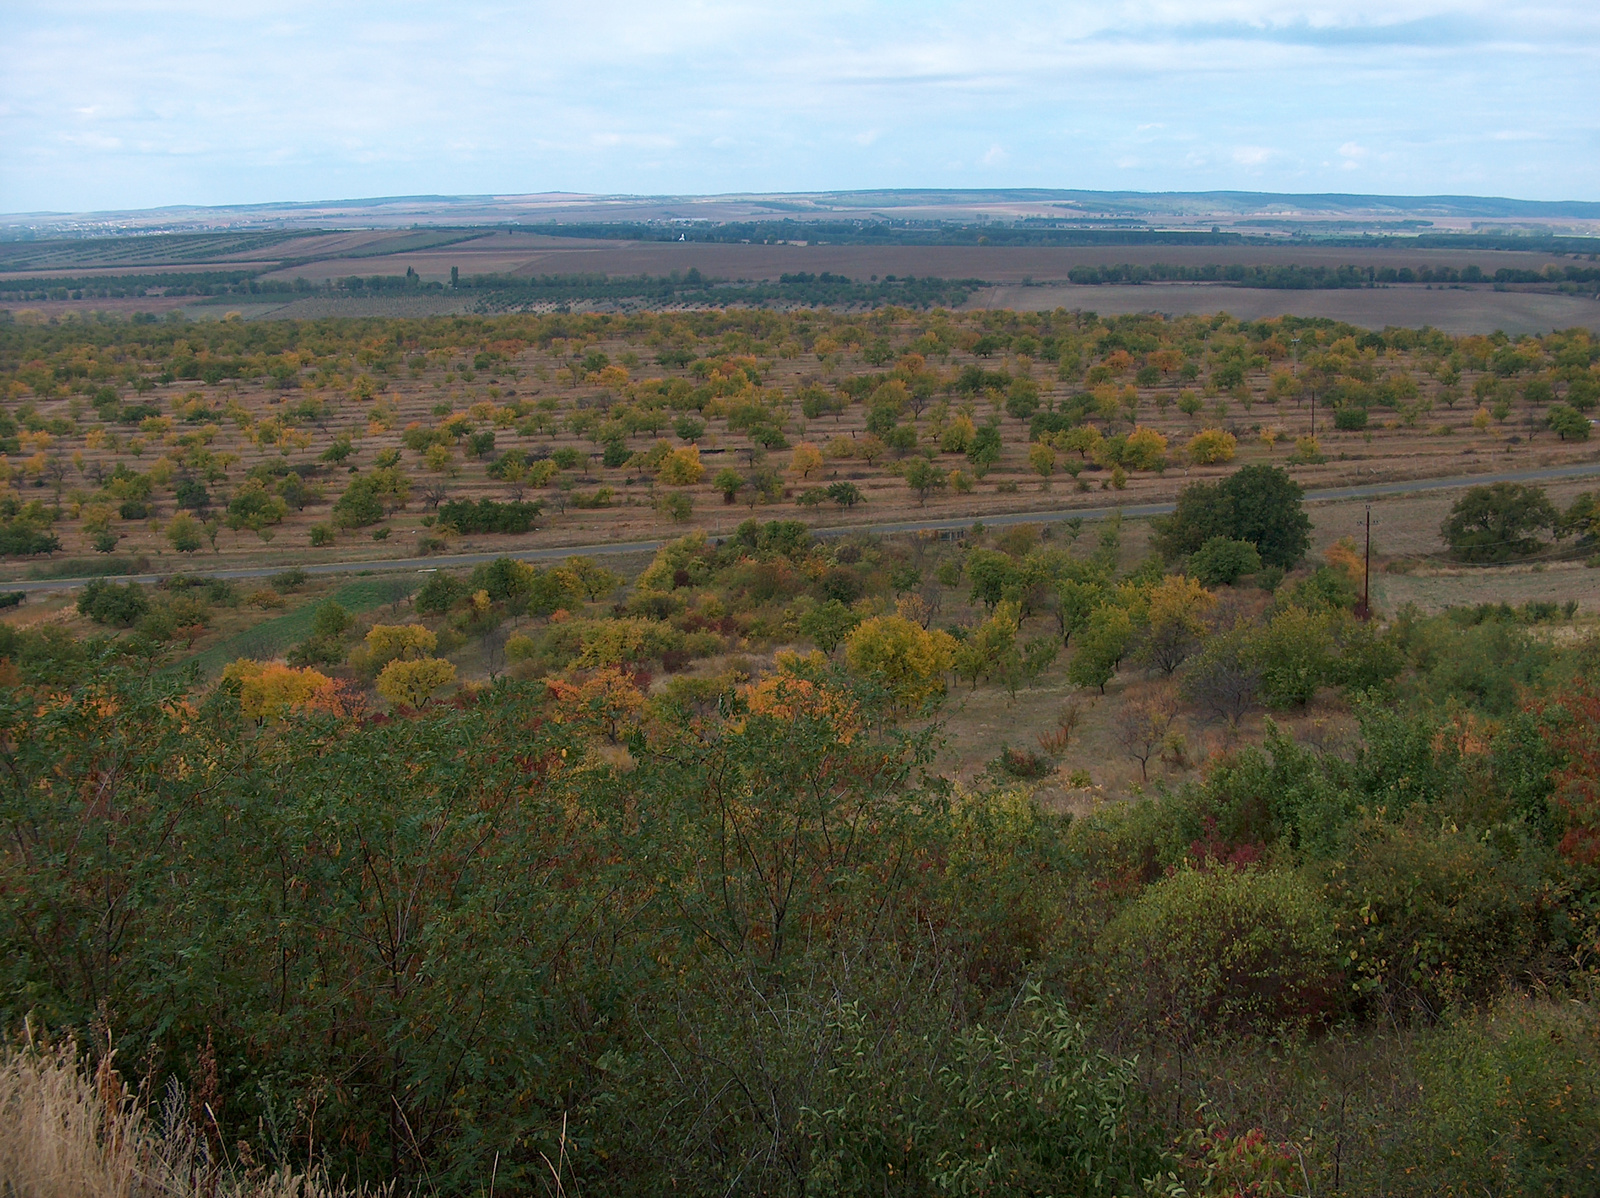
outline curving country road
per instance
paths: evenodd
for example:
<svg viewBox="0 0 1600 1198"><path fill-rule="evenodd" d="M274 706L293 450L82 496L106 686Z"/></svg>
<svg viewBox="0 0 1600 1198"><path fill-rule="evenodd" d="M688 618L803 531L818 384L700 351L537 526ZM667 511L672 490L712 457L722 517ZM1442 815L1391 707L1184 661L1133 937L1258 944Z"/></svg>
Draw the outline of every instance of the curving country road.
<svg viewBox="0 0 1600 1198"><path fill-rule="evenodd" d="M655 552L669 539L660 539L422 557L311 563L300 566L310 575L404 571L432 572L444 568L472 566L505 557L531 561L560 560L575 554L598 555ZM1174 503L1160 503L1067 509L812 528L819 538L861 532L885 534L966 529L979 522L988 527L1055 522L1076 517L1088 521L1107 518L1116 511L1131 519L1171 513ZM1527 483L1600 476L1600 462L1477 475L1368 484L1308 491L1304 497L1308 504L1456 489L1502 482ZM79 578L23 581L0 584L0 591L35 593L76 589L93 579ZM226 579L270 578L289 567L281 566L180 571L185 574ZM156 582L173 572L115 576L120 581Z"/></svg>

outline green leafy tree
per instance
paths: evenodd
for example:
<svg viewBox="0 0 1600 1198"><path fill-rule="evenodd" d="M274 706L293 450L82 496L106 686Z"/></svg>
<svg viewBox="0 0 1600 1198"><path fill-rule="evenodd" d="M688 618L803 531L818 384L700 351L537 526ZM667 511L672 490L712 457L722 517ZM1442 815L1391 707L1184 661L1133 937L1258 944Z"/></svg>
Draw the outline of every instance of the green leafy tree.
<svg viewBox="0 0 1600 1198"><path fill-rule="evenodd" d="M713 477L712 486L723 495L724 503L729 504L734 503L738 492L745 486L745 479L737 470L731 467L724 467Z"/></svg>
<svg viewBox="0 0 1600 1198"><path fill-rule="evenodd" d="M192 516L186 513L180 512L169 522L166 534L170 544L179 552L189 554L197 551L204 545L201 524Z"/></svg>
<svg viewBox="0 0 1600 1198"><path fill-rule="evenodd" d="M903 477L907 485L918 497L919 505L925 504L927 498L932 492L943 489L947 484L947 478L944 472L926 458L917 457L910 460L906 465Z"/></svg>
<svg viewBox="0 0 1600 1198"><path fill-rule="evenodd" d="M1018 596L1020 580L1017 565L1009 555L997 551L979 548L968 551L964 565L965 572L971 583L971 597L974 602L983 603L992 613L998 604L1009 595Z"/></svg>
<svg viewBox="0 0 1600 1198"><path fill-rule="evenodd" d="M1110 604L1104 604L1093 610L1079 638L1078 646L1068 666L1068 677L1076 686L1097 688L1102 694L1131 646L1135 632L1134 619L1126 609Z"/></svg>
<svg viewBox="0 0 1600 1198"><path fill-rule="evenodd" d="M848 509L863 501L864 497L859 487L850 482L842 481L831 484L827 489L827 494L830 499L841 507Z"/></svg>
<svg viewBox="0 0 1600 1198"><path fill-rule="evenodd" d="M119 584L100 579L93 579L80 592L76 607L78 611L97 623L130 628L150 610L150 601L146 590L137 582Z"/></svg>
<svg viewBox="0 0 1600 1198"><path fill-rule="evenodd" d="M998 424L987 424L978 428L967 451L967 457L972 466L977 477L982 478L1000 461L1003 449L1001 429Z"/></svg>
<svg viewBox="0 0 1600 1198"><path fill-rule="evenodd" d="M1153 522L1152 545L1170 562L1193 553L1215 536L1254 544L1264 564L1289 570L1303 558L1310 544L1310 521L1303 507L1303 489L1281 468L1263 465L1245 466L1218 484L1194 483L1180 492L1174 513Z"/></svg>
<svg viewBox="0 0 1600 1198"><path fill-rule="evenodd" d="M1468 562L1499 562L1537 552L1544 545L1535 533L1556 527L1560 517L1542 488L1511 483L1498 483L1470 488L1455 504L1441 527L1441 535L1456 557Z"/></svg>
<svg viewBox="0 0 1600 1198"><path fill-rule="evenodd" d="M1557 433L1559 438L1564 441L1587 441L1590 436L1591 428L1588 418L1576 409L1566 404L1555 404L1547 412L1547 422L1550 428Z"/></svg>
<svg viewBox="0 0 1600 1198"><path fill-rule="evenodd" d="M993 610L991 615L972 630L956 649L954 659L954 671L958 676L968 679L974 690L980 680L1000 677L1014 693L1016 677L1020 675L1021 660L1018 647L1019 609L1015 602L1001 601Z"/></svg>
<svg viewBox="0 0 1600 1198"><path fill-rule="evenodd" d="M808 611L800 618L798 626L800 633L807 637L825 653L832 654L835 648L846 639L860 622L862 618L839 599L830 599Z"/></svg>
<svg viewBox="0 0 1600 1198"><path fill-rule="evenodd" d="M1249 651L1259 674L1262 696L1269 705L1279 707L1304 707L1314 698L1319 688L1333 680L1336 651L1333 636L1334 624L1340 616L1328 609L1313 611L1294 604L1280 609L1253 638Z"/></svg>
<svg viewBox="0 0 1600 1198"><path fill-rule="evenodd" d="M288 506L282 498L270 494L258 480L250 479L239 487L229 501L225 519L228 526L236 531L249 528L259 531L263 528L280 523L287 514Z"/></svg>

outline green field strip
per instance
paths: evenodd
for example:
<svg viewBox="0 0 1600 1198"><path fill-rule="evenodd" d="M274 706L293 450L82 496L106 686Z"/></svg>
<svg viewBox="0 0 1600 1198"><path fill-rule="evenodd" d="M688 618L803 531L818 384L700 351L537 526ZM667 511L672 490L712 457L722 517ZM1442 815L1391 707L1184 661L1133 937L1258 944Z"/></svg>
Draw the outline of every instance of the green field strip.
<svg viewBox="0 0 1600 1198"><path fill-rule="evenodd" d="M280 656L309 635L317 608L324 602L336 602L354 614L367 612L391 602L409 591L405 584L390 580L365 580L349 583L325 598L308 603L293 611L236 633L195 655L184 659L179 665L195 664L203 676L213 676L230 662L239 658L269 659Z"/></svg>

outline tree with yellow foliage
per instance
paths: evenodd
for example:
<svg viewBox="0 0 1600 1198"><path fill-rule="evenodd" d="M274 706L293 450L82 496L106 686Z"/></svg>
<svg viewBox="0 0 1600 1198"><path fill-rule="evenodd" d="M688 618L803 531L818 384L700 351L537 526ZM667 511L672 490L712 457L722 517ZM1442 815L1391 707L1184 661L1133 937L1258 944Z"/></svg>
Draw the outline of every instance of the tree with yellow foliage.
<svg viewBox="0 0 1600 1198"><path fill-rule="evenodd" d="M686 486L698 484L703 476L704 470L697 445L690 445L670 452L663 460L658 472L658 481L670 486Z"/></svg>
<svg viewBox="0 0 1600 1198"><path fill-rule="evenodd" d="M452 663L439 658L423 657L410 660L399 659L390 661L379 674L376 684L377 692L395 706L422 707L436 690L454 681L457 671Z"/></svg>
<svg viewBox="0 0 1600 1198"><path fill-rule="evenodd" d="M311 668L299 669L278 663L267 663L241 658L224 667L223 680L238 684L242 714L260 724L281 720L292 711L334 706L335 684L332 679Z"/></svg>
<svg viewBox="0 0 1600 1198"><path fill-rule="evenodd" d="M437 647L437 635L421 624L402 625L374 625L367 633L360 663L368 672L377 671L396 660L415 660L430 656Z"/></svg>
<svg viewBox="0 0 1600 1198"><path fill-rule="evenodd" d="M1135 428L1127 438L1122 451L1122 463L1131 469L1161 472L1166 468L1168 440L1164 435L1155 430L1141 426Z"/></svg>
<svg viewBox="0 0 1600 1198"><path fill-rule="evenodd" d="M816 445L808 442L800 442L795 446L790 463L790 472L800 478L805 479L822 470L824 463L822 454Z"/></svg>
<svg viewBox="0 0 1600 1198"><path fill-rule="evenodd" d="M891 692L897 705L906 710L918 710L945 690L944 677L953 663L956 643L950 635L942 631L924 629L914 622L898 615L885 615L865 620L850 636L846 645L846 659L853 670L878 680Z"/></svg>
<svg viewBox="0 0 1600 1198"><path fill-rule="evenodd" d="M1235 457L1237 446L1236 438L1225 430L1212 428L1203 430L1191 437L1185 449L1192 464L1201 465L1229 462Z"/></svg>
<svg viewBox="0 0 1600 1198"><path fill-rule="evenodd" d="M1200 645L1206 632L1203 616L1214 604L1216 598L1195 579L1182 575L1171 575L1149 590L1147 622L1139 655L1141 660L1170 676Z"/></svg>
<svg viewBox="0 0 1600 1198"><path fill-rule="evenodd" d="M947 423L940 432L939 443L941 451L947 453L966 453L977 437L977 429L971 418L963 413L956 416Z"/></svg>
<svg viewBox="0 0 1600 1198"><path fill-rule="evenodd" d="M1049 479L1056 469L1057 458L1055 449L1046 441L1036 441L1029 446L1029 462L1034 471L1044 480L1047 488Z"/></svg>

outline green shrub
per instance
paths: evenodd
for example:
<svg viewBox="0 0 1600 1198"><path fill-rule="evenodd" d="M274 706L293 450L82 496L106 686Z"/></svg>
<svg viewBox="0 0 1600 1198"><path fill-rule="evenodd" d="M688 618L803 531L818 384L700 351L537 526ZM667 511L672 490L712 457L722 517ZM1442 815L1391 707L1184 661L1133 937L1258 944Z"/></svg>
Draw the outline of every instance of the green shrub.
<svg viewBox="0 0 1600 1198"><path fill-rule="evenodd" d="M309 574L303 569L297 567L277 573L269 581L273 589L281 593L291 593L297 591L305 586L309 580Z"/></svg>
<svg viewBox="0 0 1600 1198"><path fill-rule="evenodd" d="M1187 572L1205 586L1231 585L1242 576L1255 573L1261 568L1261 558L1255 546L1248 541L1234 540L1224 536L1216 536L1207 540L1188 559Z"/></svg>
<svg viewBox="0 0 1600 1198"><path fill-rule="evenodd" d="M0 556L34 556L58 552L61 547L59 538L54 534L20 522L0 522ZM113 538L112 547L116 544Z"/></svg>
<svg viewBox="0 0 1600 1198"><path fill-rule="evenodd" d="M131 627L150 610L150 603L144 588L136 582L118 584L96 578L85 586L77 603L77 610L97 623L114 625L120 627Z"/></svg>
<svg viewBox="0 0 1600 1198"><path fill-rule="evenodd" d="M1314 885L1292 872L1254 868L1183 868L1151 886L1109 924L1097 947L1107 973L1109 1001L1124 1027L1150 1037L1168 1036L1185 1045L1202 1036L1222 1036L1311 1025L1335 1014L1340 992L1337 950L1330 914Z"/></svg>
<svg viewBox="0 0 1600 1198"><path fill-rule="evenodd" d="M1440 1195L1571 1195L1600 1193L1600 1069L1600 1025L1591 1006L1508 999L1483 1012L1463 1018L1423 1041L1419 1071L1424 1110L1397 1163L1405 1172L1426 1176L1429 1192Z"/></svg>
<svg viewBox="0 0 1600 1198"><path fill-rule="evenodd" d="M1488 838L1450 823L1441 828L1436 813L1419 807L1403 826L1371 818L1354 829L1340 858L1326 866L1326 890L1356 987L1374 998L1435 1017L1452 1004L1484 1001L1538 958L1547 939L1538 910L1541 866L1547 851L1515 834Z"/></svg>
<svg viewBox="0 0 1600 1198"><path fill-rule="evenodd" d="M537 501L515 501L502 503L488 499L481 499L475 504L469 501L453 501L442 504L439 509L438 522L464 535L483 533L522 534L532 530L543 506Z"/></svg>

